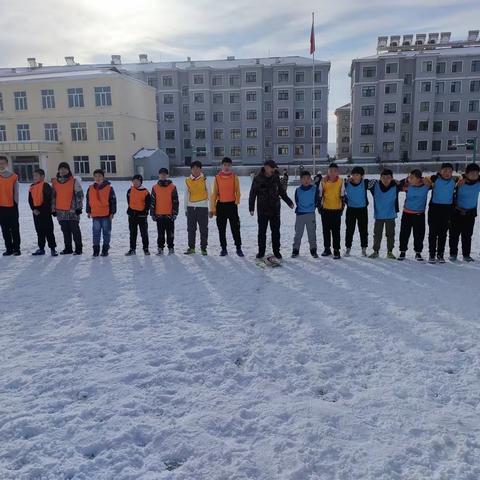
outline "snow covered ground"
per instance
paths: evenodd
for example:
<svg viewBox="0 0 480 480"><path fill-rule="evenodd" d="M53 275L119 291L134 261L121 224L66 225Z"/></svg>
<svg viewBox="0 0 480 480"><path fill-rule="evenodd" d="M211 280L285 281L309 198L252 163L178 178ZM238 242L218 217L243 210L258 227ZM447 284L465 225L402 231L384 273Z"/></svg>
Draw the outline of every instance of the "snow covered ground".
<svg viewBox="0 0 480 480"><path fill-rule="evenodd" d="M21 222L23 257L0 259L1 330L0 339L0 479L63 480L227 480L480 479L480 389L479 304L480 263L435 265L360 258L357 237L352 257L338 261L310 258L305 237L300 258L286 260L281 269L259 269L252 260L256 250L256 220L248 214L247 198L250 179L242 179L241 219L247 258L219 257L216 224L211 220L209 257L181 255L186 243L186 221L182 214L177 221L177 256L124 257L128 244L125 197L128 182L115 182L120 211L114 222L111 257L94 259L90 258L91 230L89 219L82 218L87 253L83 257L34 258L28 254L36 248L33 223L25 201L27 186L22 186ZM282 206L282 253L290 254L295 213ZM478 221L473 250L477 260L480 246ZM156 237L152 222L150 228L153 251Z"/></svg>

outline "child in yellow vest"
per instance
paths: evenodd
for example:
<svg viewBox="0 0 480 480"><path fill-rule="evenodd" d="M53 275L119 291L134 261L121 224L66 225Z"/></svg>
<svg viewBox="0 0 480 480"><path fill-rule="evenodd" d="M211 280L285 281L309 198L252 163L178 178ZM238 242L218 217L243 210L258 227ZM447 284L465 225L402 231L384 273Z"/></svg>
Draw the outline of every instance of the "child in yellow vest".
<svg viewBox="0 0 480 480"><path fill-rule="evenodd" d="M202 172L202 163L197 160L191 163L191 175L185 179L186 186L185 193L185 210L187 218L188 244L188 248L184 253L188 255L195 253L197 224L200 231L200 243L202 255L207 255L208 233L209 209L209 191L206 179Z"/></svg>
<svg viewBox="0 0 480 480"><path fill-rule="evenodd" d="M340 259L340 235L341 219L344 206L345 189L343 179L339 177L339 171L337 163L331 163L328 169L327 176L322 179L319 186L319 195L321 199L321 206L320 211L322 220L322 224L324 244L324 251L321 255L325 257L332 255L331 246L333 242L334 259Z"/></svg>

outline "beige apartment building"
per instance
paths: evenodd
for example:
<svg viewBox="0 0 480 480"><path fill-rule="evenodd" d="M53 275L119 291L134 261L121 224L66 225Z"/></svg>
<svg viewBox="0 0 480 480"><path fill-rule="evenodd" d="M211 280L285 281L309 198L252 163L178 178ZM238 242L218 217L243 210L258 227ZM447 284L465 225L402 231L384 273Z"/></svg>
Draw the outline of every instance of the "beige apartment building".
<svg viewBox="0 0 480 480"><path fill-rule="evenodd" d="M9 158L13 169L23 182L31 181L34 169L39 167L46 170L48 178L55 176L59 162L67 161L77 176L90 177L96 168L103 168L110 178L128 178L134 173L133 154L142 148L157 148L156 89L112 66L103 68L96 66L78 71L46 72L31 59L32 65L28 72L0 75L0 152Z"/></svg>
<svg viewBox="0 0 480 480"><path fill-rule="evenodd" d="M349 103L340 107L335 110L335 114L337 118L336 143L336 158L339 159L347 158L351 156L350 130L351 114L351 104Z"/></svg>

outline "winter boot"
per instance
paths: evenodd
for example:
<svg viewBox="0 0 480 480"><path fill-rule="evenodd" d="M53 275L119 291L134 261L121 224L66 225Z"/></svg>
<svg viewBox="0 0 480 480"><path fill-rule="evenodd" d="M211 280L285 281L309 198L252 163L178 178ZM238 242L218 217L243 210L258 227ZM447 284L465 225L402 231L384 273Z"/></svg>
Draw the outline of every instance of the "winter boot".
<svg viewBox="0 0 480 480"><path fill-rule="evenodd" d="M201 249L201 254L202 256L206 256L208 255L207 250L208 249Z"/></svg>
<svg viewBox="0 0 480 480"><path fill-rule="evenodd" d="M101 255L103 257L107 257L109 254L109 245L103 245Z"/></svg>
<svg viewBox="0 0 480 480"><path fill-rule="evenodd" d="M314 249L310 249L311 256L316 259L320 258L319 257L317 251L317 250L315 247Z"/></svg>
<svg viewBox="0 0 480 480"><path fill-rule="evenodd" d="M136 255L136 253L135 249L131 249L124 255L127 256L132 256Z"/></svg>
<svg viewBox="0 0 480 480"><path fill-rule="evenodd" d="M221 257L224 257L228 255L228 252L226 248L224 250L222 247L220 254Z"/></svg>
<svg viewBox="0 0 480 480"><path fill-rule="evenodd" d="M57 252L56 248L51 248L51 256L54 257L58 256L58 252Z"/></svg>
<svg viewBox="0 0 480 480"><path fill-rule="evenodd" d="M415 260L418 261L423 262L424 260L420 252L416 252L415 256Z"/></svg>
<svg viewBox="0 0 480 480"><path fill-rule="evenodd" d="M428 263L431 264L435 264L436 262L436 257L433 255L429 255Z"/></svg>
<svg viewBox="0 0 480 480"><path fill-rule="evenodd" d="M40 256L45 255L45 251L46 250L38 248L40 249L37 249L34 253L33 251L32 256Z"/></svg>
<svg viewBox="0 0 480 480"><path fill-rule="evenodd" d="M244 254L241 247L237 247L236 251L237 255L237 256L242 257L244 257Z"/></svg>
<svg viewBox="0 0 480 480"><path fill-rule="evenodd" d="M157 253L158 257L159 256L163 255L164 252L164 248L160 248L159 246Z"/></svg>
<svg viewBox="0 0 480 480"><path fill-rule="evenodd" d="M13 255L13 251L9 250L6 251L1 255L6 256L11 256Z"/></svg>
<svg viewBox="0 0 480 480"><path fill-rule="evenodd" d="M144 255L146 256L150 256L150 253L148 248L146 248L142 251L144 251Z"/></svg>
<svg viewBox="0 0 480 480"><path fill-rule="evenodd" d="M335 250L334 253L333 259L335 259L336 260L341 258L340 252L339 250Z"/></svg>
<svg viewBox="0 0 480 480"><path fill-rule="evenodd" d="M379 257L379 252L377 251L373 251L369 256L370 259L375 259Z"/></svg>
<svg viewBox="0 0 480 480"><path fill-rule="evenodd" d="M70 248L66 248L60 252L60 255L68 255L73 254L73 250Z"/></svg>
<svg viewBox="0 0 480 480"><path fill-rule="evenodd" d="M398 258L397 259L397 260L402 261L404 261L406 258L406 252L400 252L400 254Z"/></svg>
<svg viewBox="0 0 480 480"><path fill-rule="evenodd" d="M93 257L98 257L100 253L100 247L99 245L97 246L93 246Z"/></svg>
<svg viewBox="0 0 480 480"><path fill-rule="evenodd" d="M20 250L16 250L13 252L13 256L21 256L21 252Z"/></svg>
<svg viewBox="0 0 480 480"><path fill-rule="evenodd" d="M169 255L173 255L175 252L174 248L172 247L170 248L168 248L168 253Z"/></svg>
<svg viewBox="0 0 480 480"><path fill-rule="evenodd" d="M291 257L294 258L298 257L299 255L299 250L295 249L293 249L292 252Z"/></svg>
<svg viewBox="0 0 480 480"><path fill-rule="evenodd" d="M331 249L330 248L326 248L321 255L323 257L327 257L332 255Z"/></svg>
<svg viewBox="0 0 480 480"><path fill-rule="evenodd" d="M396 257L393 253L392 251L388 251L387 254L387 259L390 259L395 260L396 258Z"/></svg>

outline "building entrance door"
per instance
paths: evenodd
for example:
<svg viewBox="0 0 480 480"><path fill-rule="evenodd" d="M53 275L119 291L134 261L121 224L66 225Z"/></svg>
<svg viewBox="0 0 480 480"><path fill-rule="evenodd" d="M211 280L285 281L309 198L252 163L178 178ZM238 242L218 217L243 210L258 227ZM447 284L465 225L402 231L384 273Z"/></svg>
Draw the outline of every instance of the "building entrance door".
<svg viewBox="0 0 480 480"><path fill-rule="evenodd" d="M36 156L18 156L13 158L13 170L18 176L20 182L33 182L33 174L34 170L39 168L39 158Z"/></svg>

